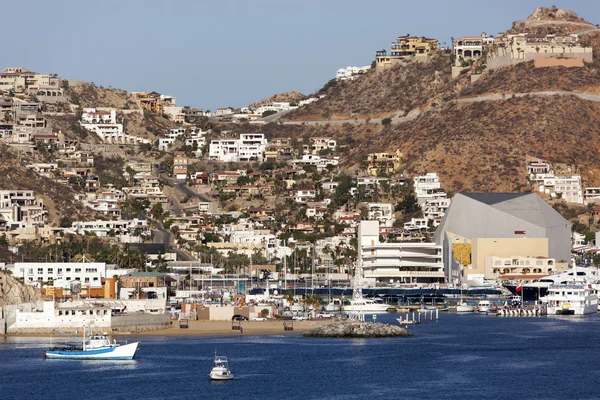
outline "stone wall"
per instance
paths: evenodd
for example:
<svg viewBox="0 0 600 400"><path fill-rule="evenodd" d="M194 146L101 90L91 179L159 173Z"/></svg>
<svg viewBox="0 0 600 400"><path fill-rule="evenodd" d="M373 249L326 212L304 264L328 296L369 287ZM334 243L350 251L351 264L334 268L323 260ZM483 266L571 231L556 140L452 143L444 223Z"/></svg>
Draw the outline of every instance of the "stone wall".
<svg viewBox="0 0 600 400"><path fill-rule="evenodd" d="M586 62L592 62L593 58L592 53L526 53L524 58L513 59L510 54L501 55L492 57L488 56L486 64L489 70L517 64L538 59L563 57L569 59L582 59Z"/></svg>
<svg viewBox="0 0 600 400"><path fill-rule="evenodd" d="M171 326L171 322L169 314L148 314L140 313L138 314L133 314L117 316L113 316L111 322L111 327L112 331L123 332L150 331L153 330L166 329Z"/></svg>

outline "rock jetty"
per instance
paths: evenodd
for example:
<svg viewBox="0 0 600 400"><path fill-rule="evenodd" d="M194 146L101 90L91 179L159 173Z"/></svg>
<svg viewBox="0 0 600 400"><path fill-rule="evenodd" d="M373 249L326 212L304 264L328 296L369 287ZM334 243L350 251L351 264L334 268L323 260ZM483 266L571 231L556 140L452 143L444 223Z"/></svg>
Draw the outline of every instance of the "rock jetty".
<svg viewBox="0 0 600 400"><path fill-rule="evenodd" d="M406 329L399 326L381 323L367 322L363 322L355 320L337 320L333 322L303 333L303 337L318 337L341 338L378 338L391 337L412 336L412 333Z"/></svg>

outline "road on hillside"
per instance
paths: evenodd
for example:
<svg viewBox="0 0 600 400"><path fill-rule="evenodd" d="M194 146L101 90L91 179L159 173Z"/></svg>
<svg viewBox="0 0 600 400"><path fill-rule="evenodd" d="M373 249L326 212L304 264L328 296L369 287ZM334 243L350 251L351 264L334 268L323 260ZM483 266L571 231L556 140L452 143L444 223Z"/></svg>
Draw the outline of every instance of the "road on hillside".
<svg viewBox="0 0 600 400"><path fill-rule="evenodd" d="M174 240L172 232L164 228L164 227L160 222L156 222L156 229L154 229L154 236L153 243L158 244L164 244L168 248L172 248L177 255L177 261L190 261L190 257L184 252L178 249L174 249Z"/></svg>
<svg viewBox="0 0 600 400"><path fill-rule="evenodd" d="M415 109L411 111L408 115L402 117L398 116L391 118L391 124L398 124L414 120L425 111L435 110L451 103L467 103L485 101L493 101L506 100L512 98L513 96L517 98L529 96L574 96L586 100L596 102L600 102L600 95L579 92L567 91L538 91L540 92L518 93L512 93L485 95L467 98L453 99L425 110ZM279 123L285 125L333 125L356 124L381 124L382 118L360 119L346 120L323 120L301 121L284 121Z"/></svg>
<svg viewBox="0 0 600 400"><path fill-rule="evenodd" d="M169 185L173 187L185 196L191 197L192 198L196 198L203 202L207 202L211 203L212 201L208 198L203 195L196 192L186 185L185 183L169 177L161 173L161 178L165 180Z"/></svg>

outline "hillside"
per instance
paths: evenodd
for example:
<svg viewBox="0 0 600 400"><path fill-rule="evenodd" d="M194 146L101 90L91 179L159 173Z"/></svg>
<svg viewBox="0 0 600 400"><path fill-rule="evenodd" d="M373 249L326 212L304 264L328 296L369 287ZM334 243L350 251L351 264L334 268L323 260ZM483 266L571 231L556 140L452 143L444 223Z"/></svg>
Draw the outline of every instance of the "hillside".
<svg viewBox="0 0 600 400"><path fill-rule="evenodd" d="M0 144L0 151L3 155L0 159L0 187L6 190L14 189L27 190L33 190L36 195L43 199L49 214L48 219L51 224L57 225L63 216L68 216L74 219L87 220L94 214L91 210L83 207L79 201L74 198L78 194L72 188L56 182L41 176L20 164L27 159L21 154L16 153L6 145Z"/></svg>
<svg viewBox="0 0 600 400"><path fill-rule="evenodd" d="M265 104L276 102L285 102L296 103L306 98L306 96L299 92L295 91L288 91L290 92L285 92L274 95L262 100L249 105L249 108L256 109Z"/></svg>
<svg viewBox="0 0 600 400"><path fill-rule="evenodd" d="M285 119L301 121L310 120L364 118L397 115L404 115L413 109L441 102L446 98L456 96L460 90L468 85L469 78L464 74L456 79L451 79L450 60L450 54L438 54L426 62L409 61L401 65L396 65L389 69L381 71L373 69L356 80L338 82L332 81L318 93L327 95L318 102L307 105L285 116Z"/></svg>
<svg viewBox="0 0 600 400"><path fill-rule="evenodd" d="M124 90L109 88L99 87L92 83L69 80L68 86L64 93L71 103L76 104L83 108L90 107L107 107L133 109L142 109L137 103L133 94Z"/></svg>

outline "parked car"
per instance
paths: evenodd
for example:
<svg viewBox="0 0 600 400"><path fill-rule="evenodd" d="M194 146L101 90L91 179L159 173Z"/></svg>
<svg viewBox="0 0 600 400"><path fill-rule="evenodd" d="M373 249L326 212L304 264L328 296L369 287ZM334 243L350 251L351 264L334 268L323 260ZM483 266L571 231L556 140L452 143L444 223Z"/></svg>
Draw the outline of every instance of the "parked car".
<svg viewBox="0 0 600 400"><path fill-rule="evenodd" d="M296 320L307 320L310 319L306 316L295 316L291 319Z"/></svg>
<svg viewBox="0 0 600 400"><path fill-rule="evenodd" d="M267 321L267 318L263 317L260 317L256 316L258 317L254 317L253 316L252 321Z"/></svg>
<svg viewBox="0 0 600 400"><path fill-rule="evenodd" d="M248 319L248 318L242 315L234 315L232 318L233 321L247 321Z"/></svg>

